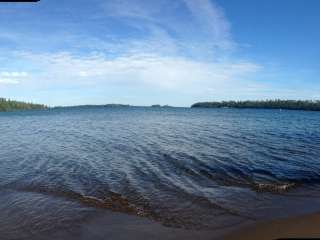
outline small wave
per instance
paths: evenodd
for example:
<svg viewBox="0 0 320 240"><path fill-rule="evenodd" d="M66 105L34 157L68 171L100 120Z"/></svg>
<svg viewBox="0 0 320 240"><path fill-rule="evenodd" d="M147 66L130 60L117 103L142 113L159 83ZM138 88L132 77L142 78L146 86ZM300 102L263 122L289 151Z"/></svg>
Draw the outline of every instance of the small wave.
<svg viewBox="0 0 320 240"><path fill-rule="evenodd" d="M3 188L8 189L16 191L37 193L65 199L77 202L90 207L103 209L107 209L114 212L119 212L131 215L148 218L148 219L159 222L168 227L195 229L200 227L193 221L182 216L173 215L173 216L164 212L161 213L152 208L148 202L144 198L144 203L135 203L131 201L127 198L121 194L110 191L102 198L93 196L85 195L75 192L71 190L53 189L48 188L44 186L34 186L12 187Z"/></svg>
<svg viewBox="0 0 320 240"><path fill-rule="evenodd" d="M266 192L281 193L286 192L296 187L298 185L295 183L288 183L280 184L262 183L257 183L252 186L253 190L254 190L258 192Z"/></svg>
<svg viewBox="0 0 320 240"><path fill-rule="evenodd" d="M126 213L128 214L132 214L143 217L151 217L152 215L151 211L145 206L144 207L140 206L137 206L129 202L129 200L120 194L112 192L110 192L110 196L109 198L101 199L95 197L89 196L84 196L82 195L78 197L79 202L81 202L87 205L100 208L104 208L109 209L113 211Z"/></svg>
<svg viewBox="0 0 320 240"><path fill-rule="evenodd" d="M147 199L141 199L137 202L131 198L127 198L122 194L110 191L107 191L103 197L99 197L88 195L84 195L75 191L66 189L57 189L44 186L13 186L12 185L1 189L11 190L19 192L26 192L37 193L58 198L62 198L82 204L89 207L109 210L114 212L118 212L145 218L158 222L167 227L190 229L204 229L212 227L203 223L203 219L207 219L206 221L210 220L200 213L199 214L198 219L192 219L193 214L192 211L187 211L186 209L177 211L173 210L168 206L162 206L161 209L151 205ZM238 220L243 218L247 218L246 216L242 216L237 212L230 210L211 202L207 199L203 197L194 197L187 203L198 205L201 207L205 207L211 210L216 210L215 213L220 216L224 214L231 214L234 219Z"/></svg>
<svg viewBox="0 0 320 240"><path fill-rule="evenodd" d="M136 204L129 202L129 200L121 194L110 191L107 192L105 197L101 198L93 196L84 195L80 193L71 190L65 189L52 189L48 187L44 186L19 186L9 185L1 189L8 189L16 191L27 192L31 192L38 193L46 195L50 195L54 197L61 197L69 200L76 201L85 205L97 208L101 208L108 209L112 211L125 213L139 216L144 217L157 217L152 212L150 207L148 203L140 204Z"/></svg>

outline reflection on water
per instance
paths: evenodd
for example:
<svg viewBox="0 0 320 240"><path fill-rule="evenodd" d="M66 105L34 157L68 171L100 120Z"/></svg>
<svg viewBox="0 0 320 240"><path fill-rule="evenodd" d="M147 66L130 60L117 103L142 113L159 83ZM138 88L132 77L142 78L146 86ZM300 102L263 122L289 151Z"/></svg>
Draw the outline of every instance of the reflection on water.
<svg viewBox="0 0 320 240"><path fill-rule="evenodd" d="M320 172L320 112L261 110L199 109L169 108L114 108L92 107L84 108L58 109L45 111L0 113L0 209L0 226L0 232L8 236L19 229L26 229L20 234L31 234L53 227L63 226L80 221L99 209L105 209L145 217L161 223L167 226L194 229L210 229L219 228L252 219L260 219L270 215L279 215L279 211L285 213L285 206L279 204L280 200L296 202L303 196L310 199L318 196L317 186Z"/></svg>

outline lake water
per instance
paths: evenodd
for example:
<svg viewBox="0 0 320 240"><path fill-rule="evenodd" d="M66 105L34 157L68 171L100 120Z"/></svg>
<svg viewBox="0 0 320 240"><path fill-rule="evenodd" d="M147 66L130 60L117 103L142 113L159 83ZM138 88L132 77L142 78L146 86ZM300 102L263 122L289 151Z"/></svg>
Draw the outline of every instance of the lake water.
<svg viewBox="0 0 320 240"><path fill-rule="evenodd" d="M22 239L35 234L74 225L101 211L119 212L150 219L167 227L199 230L224 228L245 222L297 214L319 210L320 182L320 112L262 110L162 108L124 107L115 108L97 107L83 107L81 108L64 108L41 111L32 111L5 113L0 113L0 233L3 239Z"/></svg>

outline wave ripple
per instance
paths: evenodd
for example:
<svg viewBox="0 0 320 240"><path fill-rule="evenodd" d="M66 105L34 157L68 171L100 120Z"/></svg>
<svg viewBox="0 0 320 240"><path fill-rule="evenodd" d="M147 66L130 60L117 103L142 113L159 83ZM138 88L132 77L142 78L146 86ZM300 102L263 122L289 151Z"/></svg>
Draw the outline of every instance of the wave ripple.
<svg viewBox="0 0 320 240"><path fill-rule="evenodd" d="M59 109L37 112L0 114L0 192L9 190L41 194L78 203L83 206L98 209L105 209L149 218L172 227L199 228L218 228L243 221L264 217L272 212L278 215L280 206L275 202L284 200L295 202L295 198L305 196L307 191L311 191L313 195L317 195L320 176L320 124L318 112L259 110L211 109L194 109L174 108L162 109L140 108L88 108ZM16 212L14 200L8 209Z"/></svg>

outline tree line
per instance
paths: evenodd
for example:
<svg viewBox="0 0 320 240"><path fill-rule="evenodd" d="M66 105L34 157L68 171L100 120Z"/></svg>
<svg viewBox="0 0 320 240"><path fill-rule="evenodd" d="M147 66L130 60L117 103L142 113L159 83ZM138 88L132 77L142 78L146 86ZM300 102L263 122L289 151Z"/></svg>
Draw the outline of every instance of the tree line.
<svg viewBox="0 0 320 240"><path fill-rule="evenodd" d="M247 100L249 101L232 101L210 102L201 102L193 104L191 107L196 108L196 107L203 108L246 108L269 109L282 109L297 110L301 110L320 111L320 100L269 100L253 101Z"/></svg>
<svg viewBox="0 0 320 240"><path fill-rule="evenodd" d="M29 103L18 101L16 101L4 98L0 98L0 111L6 111L23 110L42 109L46 109L47 107L47 106L40 104Z"/></svg>

